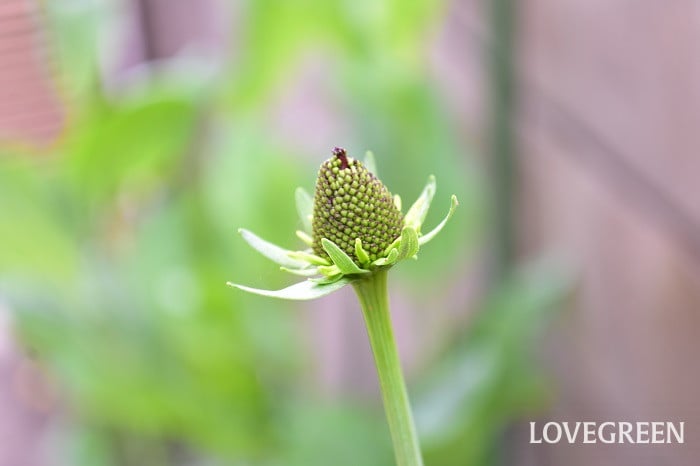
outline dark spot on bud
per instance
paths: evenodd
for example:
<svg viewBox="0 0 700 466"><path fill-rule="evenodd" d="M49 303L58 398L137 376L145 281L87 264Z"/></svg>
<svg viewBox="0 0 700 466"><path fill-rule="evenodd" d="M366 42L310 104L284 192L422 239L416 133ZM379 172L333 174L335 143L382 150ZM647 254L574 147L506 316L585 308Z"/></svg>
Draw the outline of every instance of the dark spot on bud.
<svg viewBox="0 0 700 466"><path fill-rule="evenodd" d="M340 167L341 169L345 169L349 166L345 149L339 147L335 147L331 153L341 161L341 165Z"/></svg>

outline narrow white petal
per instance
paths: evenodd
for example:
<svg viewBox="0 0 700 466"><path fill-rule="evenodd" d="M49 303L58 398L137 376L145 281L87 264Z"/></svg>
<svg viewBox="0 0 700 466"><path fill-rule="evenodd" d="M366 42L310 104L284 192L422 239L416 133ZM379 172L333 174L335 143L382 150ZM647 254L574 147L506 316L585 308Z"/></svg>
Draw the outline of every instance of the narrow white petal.
<svg viewBox="0 0 700 466"><path fill-rule="evenodd" d="M308 280L295 284L280 290L265 290L253 288L229 282L228 281L227 285L255 294L282 299L295 300L310 300L324 296L340 289L352 281L346 278L342 278L332 283L321 284Z"/></svg>
<svg viewBox="0 0 700 466"><path fill-rule="evenodd" d="M269 259L282 266L295 269L302 269L307 267L310 265L305 261L289 257L290 251L284 249L259 237L248 230L244 229L239 229L239 232L247 243L256 250Z"/></svg>

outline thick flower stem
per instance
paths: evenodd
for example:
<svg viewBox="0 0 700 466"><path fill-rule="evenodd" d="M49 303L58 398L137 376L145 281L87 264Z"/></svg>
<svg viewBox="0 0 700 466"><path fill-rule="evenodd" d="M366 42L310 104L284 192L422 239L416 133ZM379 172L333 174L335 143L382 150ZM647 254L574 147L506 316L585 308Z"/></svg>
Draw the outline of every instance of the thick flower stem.
<svg viewBox="0 0 700 466"><path fill-rule="evenodd" d="M386 414L396 457L397 466L419 466L423 464L416 432L392 328L389 307L386 271L379 271L364 279L355 281L353 285L361 305L370 342L374 356Z"/></svg>

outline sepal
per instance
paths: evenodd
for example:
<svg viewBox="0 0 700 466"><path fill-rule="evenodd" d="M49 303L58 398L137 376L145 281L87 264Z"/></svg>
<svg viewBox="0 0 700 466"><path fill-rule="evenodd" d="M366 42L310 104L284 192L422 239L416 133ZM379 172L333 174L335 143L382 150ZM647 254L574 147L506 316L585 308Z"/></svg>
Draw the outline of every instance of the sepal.
<svg viewBox="0 0 700 466"><path fill-rule="evenodd" d="M419 246L427 243L435 237L439 233L449 220L453 214L456 208L459 204L456 196L452 194L450 208L446 216L435 228L425 235L421 236L419 239Z"/></svg>
<svg viewBox="0 0 700 466"><path fill-rule="evenodd" d="M398 246L398 255L397 260L401 260L412 257L417 254L420 246L418 236L416 230L406 225L402 230L400 242Z"/></svg>
<svg viewBox="0 0 700 466"><path fill-rule="evenodd" d="M323 238L321 241L324 249L328 254L334 264L339 268L340 272L346 275L370 273L368 270L360 269L350 257L334 243L327 239Z"/></svg>
<svg viewBox="0 0 700 466"><path fill-rule="evenodd" d="M313 199L305 189L298 187L295 192L295 198L297 211L304 228L305 232L310 233L312 230Z"/></svg>
<svg viewBox="0 0 700 466"><path fill-rule="evenodd" d="M432 174L428 179L427 183L420 195L408 211L404 219L404 225L412 228L418 233L420 233L422 224L424 221L427 214L436 190L436 182L435 178Z"/></svg>
<svg viewBox="0 0 700 466"><path fill-rule="evenodd" d="M365 156L363 163L366 168L377 177L379 176L376 164L376 160L374 154L370 151L366 151Z"/></svg>
<svg viewBox="0 0 700 466"><path fill-rule="evenodd" d="M301 282L280 290L265 290L253 288L229 282L226 284L228 285L251 293L274 298L293 300L309 300L318 298L329 294L340 289L351 282L353 280L346 278L341 278L331 283L319 283L309 280Z"/></svg>
<svg viewBox="0 0 700 466"><path fill-rule="evenodd" d="M264 240L248 230L241 228L239 232L245 241L252 247L264 256L281 266L293 269L304 269L310 265L302 259L290 257L291 251L286 250L274 244Z"/></svg>

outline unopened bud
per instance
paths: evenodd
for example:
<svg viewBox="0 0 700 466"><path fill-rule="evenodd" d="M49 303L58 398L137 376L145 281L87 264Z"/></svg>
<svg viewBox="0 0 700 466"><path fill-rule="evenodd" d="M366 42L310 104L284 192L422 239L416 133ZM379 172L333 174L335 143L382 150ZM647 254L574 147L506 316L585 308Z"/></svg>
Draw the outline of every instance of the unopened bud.
<svg viewBox="0 0 700 466"><path fill-rule="evenodd" d="M378 259L388 246L401 235L403 223L403 215L395 205L392 195L383 183L358 160L348 157L345 150L341 148L335 148L332 157L321 165L318 175L314 199L313 220L313 252L319 256L328 257L321 244L321 239L325 238L335 243L359 265L360 263L355 252L355 240L359 237L372 262Z"/></svg>

